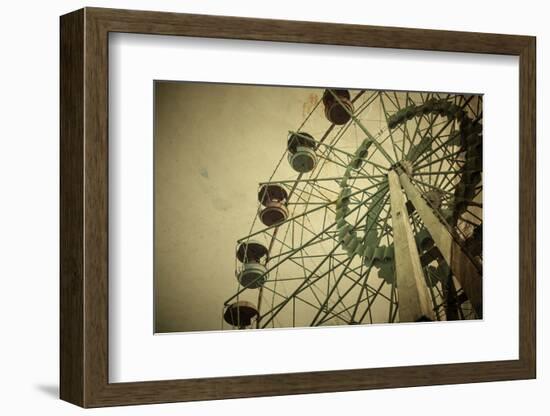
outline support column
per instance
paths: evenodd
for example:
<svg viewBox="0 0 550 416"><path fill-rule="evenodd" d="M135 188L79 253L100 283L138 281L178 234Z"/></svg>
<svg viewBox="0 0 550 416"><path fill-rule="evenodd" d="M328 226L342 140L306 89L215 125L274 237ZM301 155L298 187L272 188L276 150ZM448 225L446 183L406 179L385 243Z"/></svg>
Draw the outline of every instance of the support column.
<svg viewBox="0 0 550 416"><path fill-rule="evenodd" d="M462 247L455 239L451 233L447 225L443 223L428 204L423 198L406 173L401 173L399 177L402 185L409 199L413 204L445 260L451 269L453 274L460 283L479 318L482 318L482 279L481 272L478 267L465 252Z"/></svg>
<svg viewBox="0 0 550 416"><path fill-rule="evenodd" d="M405 201L398 175L395 171L391 170L388 174L393 232L395 263L395 269L398 297L398 313L400 322L415 322L421 320L434 320L433 308L430 301L422 268Z"/></svg>

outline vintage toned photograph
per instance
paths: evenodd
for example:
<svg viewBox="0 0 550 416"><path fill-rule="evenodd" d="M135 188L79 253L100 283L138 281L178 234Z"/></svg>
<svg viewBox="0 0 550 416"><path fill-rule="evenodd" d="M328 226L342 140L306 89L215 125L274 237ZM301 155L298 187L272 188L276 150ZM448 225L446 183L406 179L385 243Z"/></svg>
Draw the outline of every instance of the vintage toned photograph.
<svg viewBox="0 0 550 416"><path fill-rule="evenodd" d="M154 85L154 281L155 333L407 323L482 319L483 127L483 95L469 93L249 85L155 80Z"/></svg>

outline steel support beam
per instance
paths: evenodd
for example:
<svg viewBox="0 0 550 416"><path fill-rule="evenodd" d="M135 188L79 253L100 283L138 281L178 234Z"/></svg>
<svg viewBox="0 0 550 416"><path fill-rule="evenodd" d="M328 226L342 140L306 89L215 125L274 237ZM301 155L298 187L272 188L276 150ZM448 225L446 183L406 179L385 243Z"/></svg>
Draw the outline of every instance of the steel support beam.
<svg viewBox="0 0 550 416"><path fill-rule="evenodd" d="M390 192L391 212L394 239L395 265L398 299L398 313L400 322L414 322L424 320L433 320L434 316L423 272L406 205L405 197L402 190L398 174L392 169L388 174L388 179Z"/></svg>
<svg viewBox="0 0 550 416"><path fill-rule="evenodd" d="M404 172L399 175L401 184L406 192L408 198L413 204L439 250L455 276L463 288L479 318L482 318L482 280L481 271L479 267L466 253L452 233L448 225L444 224L424 199L419 191L411 182L407 174Z"/></svg>

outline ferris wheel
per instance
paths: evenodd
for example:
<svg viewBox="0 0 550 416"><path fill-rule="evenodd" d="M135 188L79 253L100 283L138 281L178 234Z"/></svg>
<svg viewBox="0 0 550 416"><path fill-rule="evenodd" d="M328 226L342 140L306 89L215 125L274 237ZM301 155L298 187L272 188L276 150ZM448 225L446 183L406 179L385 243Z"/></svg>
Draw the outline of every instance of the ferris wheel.
<svg viewBox="0 0 550 416"><path fill-rule="evenodd" d="M482 96L465 94L326 89L317 104L298 127L288 133L281 147L282 155L271 176L259 184L256 214L251 226L237 242L235 250L235 291L224 301L222 323L236 329L295 327L469 319L482 318Z"/></svg>

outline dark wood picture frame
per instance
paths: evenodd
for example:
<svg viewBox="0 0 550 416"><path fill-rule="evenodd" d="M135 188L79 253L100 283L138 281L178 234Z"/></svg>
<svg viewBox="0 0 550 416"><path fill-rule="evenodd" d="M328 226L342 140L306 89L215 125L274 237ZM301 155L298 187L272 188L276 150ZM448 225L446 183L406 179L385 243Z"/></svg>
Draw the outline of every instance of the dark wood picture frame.
<svg viewBox="0 0 550 416"><path fill-rule="evenodd" d="M536 378L535 286L536 244L536 171L535 126L536 122L535 37L525 36L442 31L215 16L91 8L85 8L60 17L60 56L61 76L60 107L61 163L60 298L60 395L62 399L83 407L92 407L261 396L359 390L368 389ZM519 274L519 359L515 360L298 373L126 383L108 383L108 79L108 36L109 32L116 32L356 46L511 55L519 56L520 74L519 114L520 122L518 147L520 160L519 263Z"/></svg>

